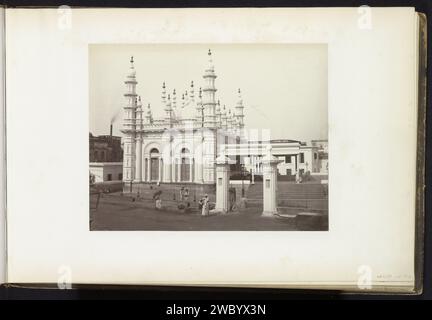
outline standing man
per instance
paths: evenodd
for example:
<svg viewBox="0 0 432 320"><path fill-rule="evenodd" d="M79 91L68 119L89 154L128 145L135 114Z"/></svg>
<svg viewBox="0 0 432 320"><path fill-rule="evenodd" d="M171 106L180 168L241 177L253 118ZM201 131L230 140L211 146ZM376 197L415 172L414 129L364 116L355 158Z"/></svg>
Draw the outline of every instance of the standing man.
<svg viewBox="0 0 432 320"><path fill-rule="evenodd" d="M203 201L202 210L202 216L208 216L209 214L209 199L207 193L204 197Z"/></svg>

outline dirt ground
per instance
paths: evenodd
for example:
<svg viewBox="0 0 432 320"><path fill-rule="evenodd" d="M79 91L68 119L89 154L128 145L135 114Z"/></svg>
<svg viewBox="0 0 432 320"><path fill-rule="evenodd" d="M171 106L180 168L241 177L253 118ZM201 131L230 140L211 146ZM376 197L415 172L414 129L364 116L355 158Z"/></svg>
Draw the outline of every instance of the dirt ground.
<svg viewBox="0 0 432 320"><path fill-rule="evenodd" d="M104 195L100 200L97 209L90 209L90 230L137 230L170 231L291 231L328 231L328 215L318 216L299 215L294 218L278 217L266 218L261 216L262 206L255 206L222 215L203 216L198 212L196 203L191 203L192 212L186 213L176 209L175 203L165 203L163 210L156 210L152 201L144 200L138 200L132 201L131 197L126 197L119 194Z"/></svg>

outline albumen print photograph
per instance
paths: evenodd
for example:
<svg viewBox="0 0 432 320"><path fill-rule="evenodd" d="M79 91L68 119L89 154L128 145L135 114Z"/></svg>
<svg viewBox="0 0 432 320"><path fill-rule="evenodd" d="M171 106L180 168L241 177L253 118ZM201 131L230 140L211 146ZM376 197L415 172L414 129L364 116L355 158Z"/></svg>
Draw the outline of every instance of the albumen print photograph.
<svg viewBox="0 0 432 320"><path fill-rule="evenodd" d="M89 226L91 231L115 230L146 231L328 231L329 218L328 201L329 192L327 50L327 44L91 44L89 48Z"/></svg>

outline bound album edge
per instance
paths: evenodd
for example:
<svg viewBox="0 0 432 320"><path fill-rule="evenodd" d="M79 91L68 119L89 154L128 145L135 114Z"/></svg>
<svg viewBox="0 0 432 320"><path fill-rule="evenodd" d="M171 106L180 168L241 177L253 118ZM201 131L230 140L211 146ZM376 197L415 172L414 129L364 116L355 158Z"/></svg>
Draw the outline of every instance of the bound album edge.
<svg viewBox="0 0 432 320"><path fill-rule="evenodd" d="M1 164L0 169L0 213L0 286L7 281L6 256L7 258L6 225L6 142L6 128L5 107L6 109L5 100L5 43L4 39L5 23L5 8L0 5L0 44L1 48L0 69L0 129L1 130L0 147Z"/></svg>
<svg viewBox="0 0 432 320"><path fill-rule="evenodd" d="M427 92L427 16L423 13L417 13L418 17L418 85L418 107L417 142L417 161L416 184L416 219L415 242L415 281L414 294L421 294L423 290L424 245L424 234L425 230L424 225L425 214L424 210L425 206L424 202L425 180L425 164L426 124Z"/></svg>

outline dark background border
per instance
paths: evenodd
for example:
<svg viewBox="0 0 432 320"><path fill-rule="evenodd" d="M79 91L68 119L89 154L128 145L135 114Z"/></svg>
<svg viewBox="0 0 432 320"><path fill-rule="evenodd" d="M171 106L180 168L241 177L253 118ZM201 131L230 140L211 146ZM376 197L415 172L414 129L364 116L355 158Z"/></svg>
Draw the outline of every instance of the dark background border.
<svg viewBox="0 0 432 320"><path fill-rule="evenodd" d="M201 299L212 300L212 303L223 300L264 300L259 304L271 300L300 299L323 299L342 300L365 299L387 299L432 300L432 280L431 276L432 264L431 260L432 244L431 234L432 230L431 215L428 211L431 204L432 196L429 186L431 186L430 166L431 152L431 127L426 126L426 130L425 195L425 234L423 291L422 295L342 294L337 291L281 289L249 289L227 288L169 287L141 286L94 286L87 288L79 288L69 290L47 289L37 289L18 287L0 287L0 299L56 299L67 300L90 299L143 299L174 300ZM62 5L68 5L72 7L120 7L143 8L197 7L357 7L363 5L368 5L372 7L415 7L418 12L425 13L428 19L427 24L428 33L427 37L428 49L427 57L428 61L432 61L432 2L427 0L415 1L400 0L392 1L379 0L375 1L365 1L339 0L333 1L311 0L286 0L282 1L269 0L203 1L156 1L152 0L148 1L129 0L119 1L108 0L102 1L12 1L1 2L8 7L56 7ZM427 93L426 124L431 122L430 102L432 97L430 87L432 79L431 68L427 69ZM245 303L259 303L249 301Z"/></svg>

